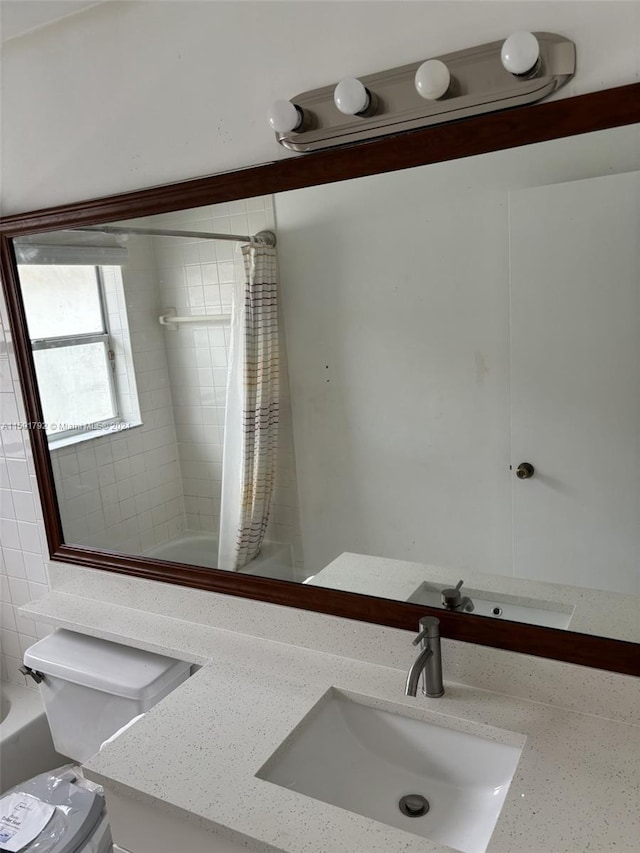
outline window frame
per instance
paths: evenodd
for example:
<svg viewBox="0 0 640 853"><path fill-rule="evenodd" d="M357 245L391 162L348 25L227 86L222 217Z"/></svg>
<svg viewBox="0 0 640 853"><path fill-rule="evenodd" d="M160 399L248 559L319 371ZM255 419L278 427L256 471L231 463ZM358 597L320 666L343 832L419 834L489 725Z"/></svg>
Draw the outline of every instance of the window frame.
<svg viewBox="0 0 640 853"><path fill-rule="evenodd" d="M104 287L104 280L100 264L85 264L92 267L95 272L102 331L36 338L30 340L33 352L49 349L65 348L94 343L103 343L105 358L108 364L109 392L114 416L82 424L70 429L62 430L51 433L45 428L46 437L50 448L55 449L68 443L68 440L74 438L78 441L88 440L102 435L112 426L123 422L116 386L115 365L115 349L112 342L109 328ZM89 428L98 422L101 427ZM55 264L47 264L43 266L55 266Z"/></svg>

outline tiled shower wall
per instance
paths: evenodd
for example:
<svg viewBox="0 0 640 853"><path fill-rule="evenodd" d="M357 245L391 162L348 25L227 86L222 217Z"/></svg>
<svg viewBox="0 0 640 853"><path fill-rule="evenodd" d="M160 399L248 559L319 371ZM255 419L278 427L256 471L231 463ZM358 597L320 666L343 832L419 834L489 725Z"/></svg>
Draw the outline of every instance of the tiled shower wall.
<svg viewBox="0 0 640 853"><path fill-rule="evenodd" d="M205 323L164 330L172 392L188 529L217 532L219 527L226 387L231 328L229 320L234 282L244 281L244 267L238 242L155 238L162 310L172 308L180 315L222 315L222 322ZM281 328L281 423L276 486L267 539L292 544L295 564L301 569L302 557L290 409L285 337ZM153 224L167 228L230 234L254 234L266 228L274 229L272 197L259 197L161 216Z"/></svg>
<svg viewBox="0 0 640 853"><path fill-rule="evenodd" d="M26 680L18 671L24 651L37 639L50 632L50 626L18 615L18 608L28 601L42 596L49 589L45 563L48 553L28 434L25 430L7 428L12 424L24 422L25 416L3 295L0 291L0 564L0 680L8 680L24 685Z"/></svg>
<svg viewBox="0 0 640 853"><path fill-rule="evenodd" d="M69 542L107 548L137 554L174 536L185 528L185 515L168 369L162 328L159 324L157 276L151 238L132 236L127 241L128 259L121 269L123 287L119 293L105 285L110 328L118 335L122 325L128 324L129 335L121 334L118 346L125 348L129 337L142 424L51 452L52 461L65 538ZM121 355L117 379L125 398L137 393L125 368L125 353L116 351L116 366Z"/></svg>

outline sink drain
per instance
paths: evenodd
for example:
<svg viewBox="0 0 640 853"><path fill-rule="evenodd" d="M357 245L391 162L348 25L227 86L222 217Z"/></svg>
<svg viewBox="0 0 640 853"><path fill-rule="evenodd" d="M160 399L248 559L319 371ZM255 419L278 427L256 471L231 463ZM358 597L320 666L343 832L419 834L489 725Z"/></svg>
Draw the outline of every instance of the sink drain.
<svg viewBox="0 0 640 853"><path fill-rule="evenodd" d="M402 813L409 817L420 817L424 815L429 811L430 805L427 799L421 795L417 794L411 794L402 797L399 801L399 808Z"/></svg>

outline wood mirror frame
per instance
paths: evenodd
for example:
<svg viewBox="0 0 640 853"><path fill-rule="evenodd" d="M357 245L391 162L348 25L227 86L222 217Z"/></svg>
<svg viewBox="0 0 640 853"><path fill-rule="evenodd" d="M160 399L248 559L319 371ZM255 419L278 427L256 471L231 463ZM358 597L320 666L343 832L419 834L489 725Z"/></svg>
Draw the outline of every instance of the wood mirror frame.
<svg viewBox="0 0 640 853"><path fill-rule="evenodd" d="M165 186L5 217L0 233L2 275L27 421L39 423L43 420L12 242L12 238L41 232L140 217L410 168L640 122L640 82L589 94L472 118L392 137ZM439 616L443 637L637 676L640 675L640 644L515 622L504 622L470 614L449 613L424 606L353 593L127 555L64 543L46 434L34 428L30 435L51 560L258 600L412 631L416 630L419 618L428 613Z"/></svg>

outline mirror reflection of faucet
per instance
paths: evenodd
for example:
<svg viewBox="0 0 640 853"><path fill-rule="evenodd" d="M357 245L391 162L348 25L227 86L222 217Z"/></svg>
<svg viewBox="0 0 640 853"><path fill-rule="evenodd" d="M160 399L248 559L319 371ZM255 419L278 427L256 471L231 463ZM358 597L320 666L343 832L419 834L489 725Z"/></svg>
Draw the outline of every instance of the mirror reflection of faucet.
<svg viewBox="0 0 640 853"><path fill-rule="evenodd" d="M472 612L474 609L474 604L470 597L462 595L461 590L463 583L462 578L457 584L455 588L446 588L441 590L441 600L444 608L451 611L462 612Z"/></svg>

